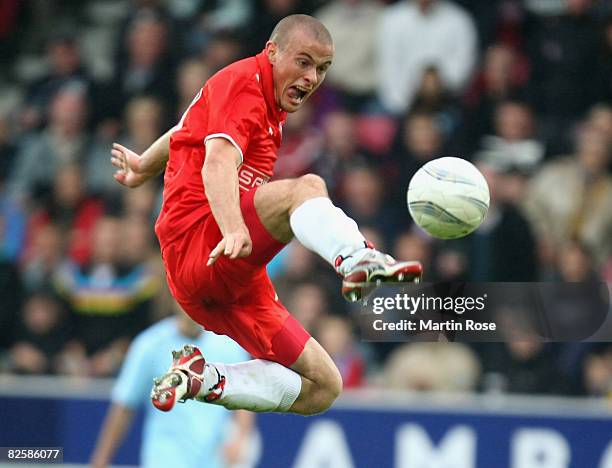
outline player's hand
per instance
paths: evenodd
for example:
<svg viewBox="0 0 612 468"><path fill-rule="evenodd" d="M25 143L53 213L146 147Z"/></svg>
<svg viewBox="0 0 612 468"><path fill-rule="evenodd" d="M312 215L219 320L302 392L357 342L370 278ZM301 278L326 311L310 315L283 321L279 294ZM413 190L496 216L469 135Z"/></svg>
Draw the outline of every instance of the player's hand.
<svg viewBox="0 0 612 468"><path fill-rule="evenodd" d="M228 256L231 259L235 259L239 257L245 257L251 254L252 248L252 242L247 228L245 226L243 229L233 232L228 233L217 245L211 252L208 259L207 266L214 264L217 259L222 255Z"/></svg>
<svg viewBox="0 0 612 468"><path fill-rule="evenodd" d="M113 143L113 147L111 151L111 163L117 168L114 177L118 182L130 188L134 188L139 186L151 177L143 170L140 156L127 148L117 143Z"/></svg>

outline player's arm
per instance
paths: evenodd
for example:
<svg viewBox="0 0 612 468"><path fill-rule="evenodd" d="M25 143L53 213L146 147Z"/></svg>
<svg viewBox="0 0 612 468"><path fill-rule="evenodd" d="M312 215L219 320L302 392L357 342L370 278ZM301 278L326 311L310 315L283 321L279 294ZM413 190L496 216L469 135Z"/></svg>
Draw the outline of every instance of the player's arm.
<svg viewBox="0 0 612 468"><path fill-rule="evenodd" d="M140 155L115 142L111 151L111 162L117 169L114 175L115 179L121 184L131 188L138 187L148 180L156 176L164 170L169 156L169 150L170 138L172 133L176 127L174 127L159 138L146 150Z"/></svg>
<svg viewBox="0 0 612 468"><path fill-rule="evenodd" d="M245 449L247 446L252 435L255 421L255 413L242 410L234 411L234 418L235 430L230 438L225 445L223 451L225 461L228 466L238 465L245 457Z"/></svg>
<svg viewBox="0 0 612 468"><path fill-rule="evenodd" d="M132 421L134 413L132 409L117 403L113 403L104 422L102 429L95 448L91 458L91 466L95 468L102 468L110 465L116 451Z"/></svg>
<svg viewBox="0 0 612 468"><path fill-rule="evenodd" d="M252 244L248 230L244 222L240 208L238 177L237 168L241 162L241 156L236 147L225 138L212 138L206 142L206 158L201 172L206 195L214 217L224 237L211 253L207 265L212 265L221 254L228 256L232 259L248 256L251 252Z"/></svg>

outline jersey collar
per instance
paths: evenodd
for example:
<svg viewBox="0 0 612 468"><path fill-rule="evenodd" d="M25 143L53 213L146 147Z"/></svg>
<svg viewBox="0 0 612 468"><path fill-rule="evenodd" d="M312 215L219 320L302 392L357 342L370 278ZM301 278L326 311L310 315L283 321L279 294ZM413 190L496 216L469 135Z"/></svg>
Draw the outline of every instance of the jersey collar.
<svg viewBox="0 0 612 468"><path fill-rule="evenodd" d="M261 74L260 82L262 86L264 97L268 107L281 122L285 120L287 113L278 107L275 96L272 69L272 65L269 60L267 55L267 51L264 49L261 53L257 54L256 57Z"/></svg>

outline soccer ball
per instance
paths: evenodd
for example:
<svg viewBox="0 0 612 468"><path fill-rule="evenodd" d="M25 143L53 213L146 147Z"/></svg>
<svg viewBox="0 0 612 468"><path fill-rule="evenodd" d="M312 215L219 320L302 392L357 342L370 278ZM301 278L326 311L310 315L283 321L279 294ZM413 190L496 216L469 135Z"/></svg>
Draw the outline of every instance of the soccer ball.
<svg viewBox="0 0 612 468"><path fill-rule="evenodd" d="M439 239L455 239L463 237L471 233L483 222L489 207L490 197L487 182L478 169L468 161L453 157L444 157L430 161L419 169L410 182L407 194L408 207L411 215L417 224L429 234Z"/></svg>

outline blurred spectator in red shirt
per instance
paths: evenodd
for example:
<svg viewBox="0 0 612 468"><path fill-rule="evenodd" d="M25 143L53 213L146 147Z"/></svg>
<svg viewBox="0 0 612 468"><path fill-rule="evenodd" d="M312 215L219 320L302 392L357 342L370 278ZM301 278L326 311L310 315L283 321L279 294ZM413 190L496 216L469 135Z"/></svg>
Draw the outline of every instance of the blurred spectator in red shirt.
<svg viewBox="0 0 612 468"><path fill-rule="evenodd" d="M46 226L52 224L60 229L63 238L65 242L67 256L78 265L83 265L88 262L90 257L92 232L97 222L103 215L106 206L102 200L87 195L84 186L83 174L77 165L72 164L65 167L58 173L55 178L51 197L45 200L43 205L32 214L29 221L25 257L31 257L27 250L32 249L33 240L38 237L38 232Z"/></svg>

